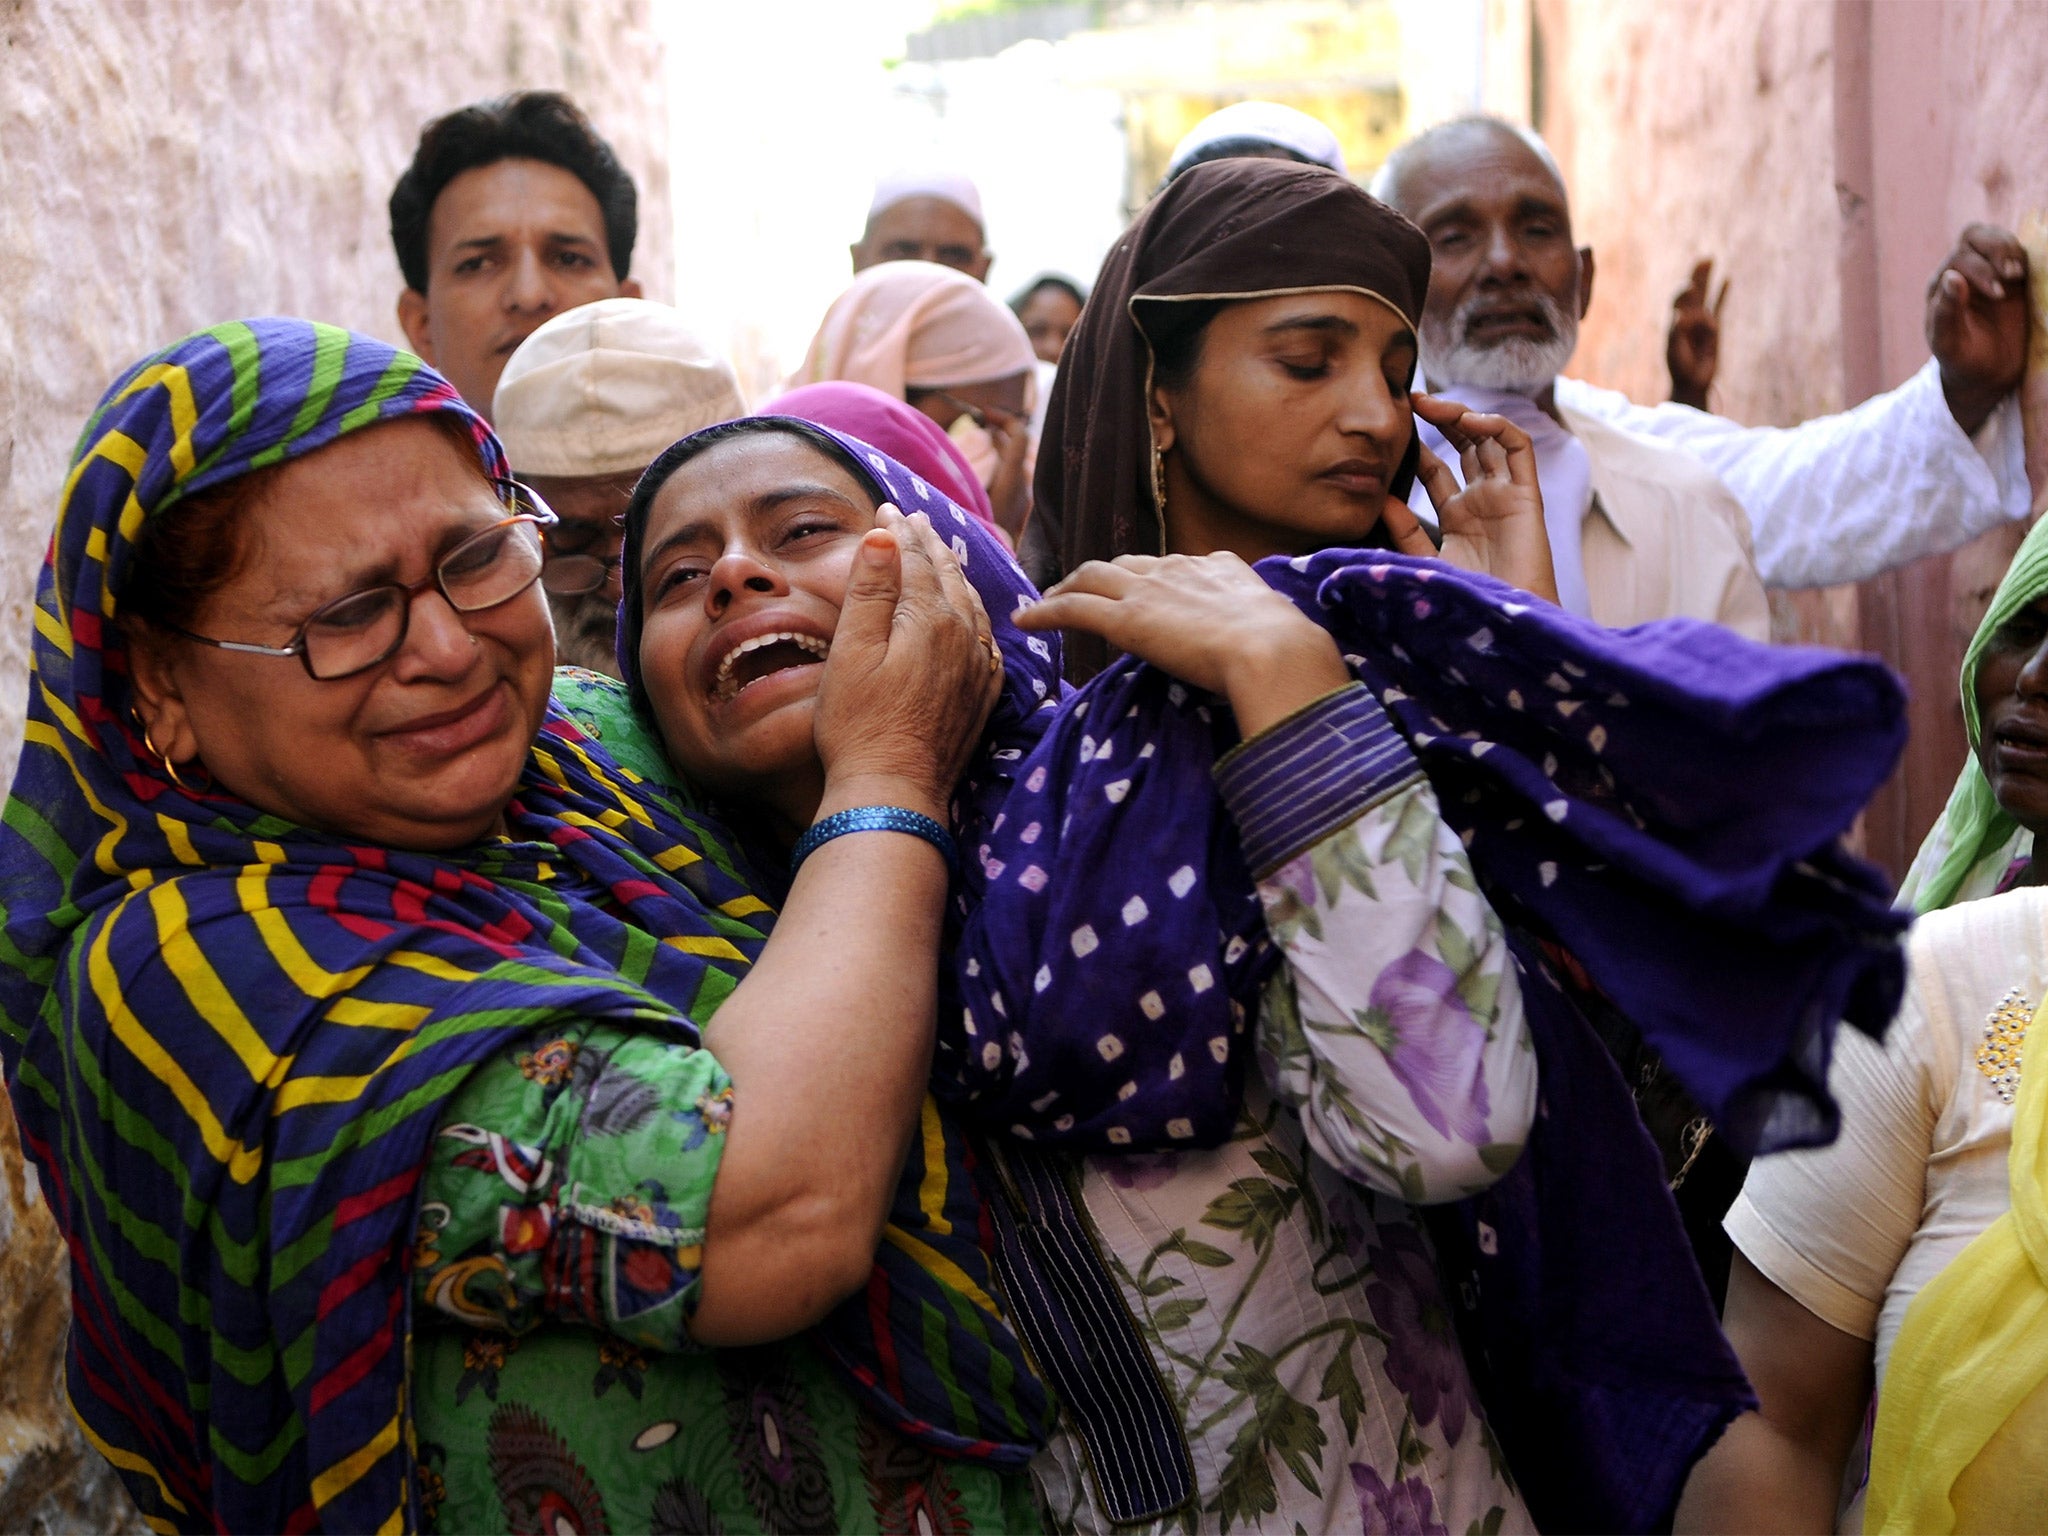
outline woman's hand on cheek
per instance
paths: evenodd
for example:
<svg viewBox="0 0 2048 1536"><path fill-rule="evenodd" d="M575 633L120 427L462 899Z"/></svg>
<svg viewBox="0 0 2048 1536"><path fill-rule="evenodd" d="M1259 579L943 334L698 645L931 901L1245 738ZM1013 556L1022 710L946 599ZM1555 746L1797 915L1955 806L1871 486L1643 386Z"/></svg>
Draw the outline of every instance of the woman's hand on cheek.
<svg viewBox="0 0 2048 1536"><path fill-rule="evenodd" d="M1533 446L1527 434L1503 417L1470 411L1461 405L1417 393L1411 397L1417 415L1437 428L1459 453L1464 485L1427 448L1421 452L1418 474L1435 509L1444 535L1443 558L1454 564L1488 574L1553 603L1558 599Z"/></svg>
<svg viewBox="0 0 2048 1536"><path fill-rule="evenodd" d="M853 804L897 803L944 820L954 784L971 757L1002 686L989 620L954 556L920 513L907 518L885 504L859 548L817 697L814 733L827 782L821 815Z"/></svg>
<svg viewBox="0 0 2048 1536"><path fill-rule="evenodd" d="M1178 678L1228 698L1242 734L1248 738L1351 679L1333 638L1268 586L1238 555L1222 552L1201 556L1123 556L1112 562L1087 562L1014 618L1026 630L1074 629L1094 634Z"/></svg>

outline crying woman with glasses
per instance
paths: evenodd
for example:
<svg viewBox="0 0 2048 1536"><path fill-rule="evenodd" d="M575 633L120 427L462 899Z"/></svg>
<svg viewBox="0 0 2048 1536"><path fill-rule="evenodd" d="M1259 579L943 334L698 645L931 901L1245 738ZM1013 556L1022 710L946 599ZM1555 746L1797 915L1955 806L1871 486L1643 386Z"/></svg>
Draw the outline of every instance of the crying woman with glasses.
<svg viewBox="0 0 2048 1536"><path fill-rule="evenodd" d="M0 1058L21 1130L72 1256L68 1389L79 1419L156 1530L719 1529L1029 1528L1036 1518L1022 1466L1046 1434L1048 1399L995 1301L961 1148L923 1114L948 862L919 837L839 837L807 858L772 913L717 827L654 799L548 702L555 647L541 579L553 513L514 479L493 433L426 364L364 336L294 320L253 320L197 333L138 363L112 385L82 435L38 588L27 737L0 833ZM939 816L998 693L987 615L930 529L899 517L867 534L815 718L826 808ZM889 1217L901 1180L910 1181L913 1217ZM912 1224L907 1242L880 1243L885 1218Z"/></svg>

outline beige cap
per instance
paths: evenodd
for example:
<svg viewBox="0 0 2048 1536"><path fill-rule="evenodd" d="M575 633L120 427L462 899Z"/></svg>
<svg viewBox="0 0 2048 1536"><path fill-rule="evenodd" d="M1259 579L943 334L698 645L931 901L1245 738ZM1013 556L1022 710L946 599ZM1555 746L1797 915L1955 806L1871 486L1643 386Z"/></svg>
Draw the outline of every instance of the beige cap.
<svg viewBox="0 0 2048 1536"><path fill-rule="evenodd" d="M493 422L515 473L540 476L594 476L641 470L674 441L706 426L743 415L746 409L731 365L711 352L672 307L642 299L616 298L581 306L550 319L527 338L508 360L493 397Z"/></svg>

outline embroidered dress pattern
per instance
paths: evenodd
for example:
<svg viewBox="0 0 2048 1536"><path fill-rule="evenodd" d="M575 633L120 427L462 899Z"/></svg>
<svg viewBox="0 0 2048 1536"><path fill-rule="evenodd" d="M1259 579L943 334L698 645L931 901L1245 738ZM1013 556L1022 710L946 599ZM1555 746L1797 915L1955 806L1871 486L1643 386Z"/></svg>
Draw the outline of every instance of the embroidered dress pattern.
<svg viewBox="0 0 2048 1536"><path fill-rule="evenodd" d="M2009 1105L2015 1102L2020 1082L2023 1044L2033 1016L2033 1006L2016 987L2002 999L1983 1027L1983 1038L1975 1053L1974 1060L1977 1070L1989 1080L2001 1101Z"/></svg>

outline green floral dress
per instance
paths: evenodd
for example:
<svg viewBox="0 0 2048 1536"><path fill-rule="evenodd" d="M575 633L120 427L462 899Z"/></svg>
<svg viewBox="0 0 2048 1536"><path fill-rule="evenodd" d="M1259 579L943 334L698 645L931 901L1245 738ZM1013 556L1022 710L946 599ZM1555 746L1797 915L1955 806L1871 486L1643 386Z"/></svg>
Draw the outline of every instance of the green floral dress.
<svg viewBox="0 0 2048 1536"><path fill-rule="evenodd" d="M1042 1527L1028 1477L938 1457L876 1422L804 1338L753 1349L698 1350L689 1341L708 1206L732 1106L732 1083L711 1054L663 1037L592 1024L509 1051L476 1070L447 1106L423 1185L416 1258L413 1392L423 1518L428 1529L465 1532L1032 1532Z"/></svg>

